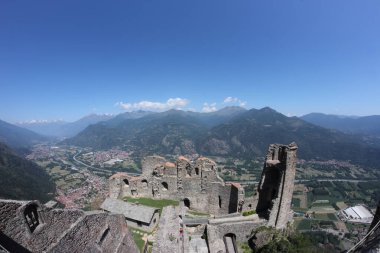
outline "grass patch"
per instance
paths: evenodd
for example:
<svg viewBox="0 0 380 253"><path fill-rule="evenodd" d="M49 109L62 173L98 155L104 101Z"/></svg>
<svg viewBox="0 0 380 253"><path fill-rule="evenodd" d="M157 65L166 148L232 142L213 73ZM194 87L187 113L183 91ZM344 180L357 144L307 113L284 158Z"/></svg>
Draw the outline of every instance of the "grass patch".
<svg viewBox="0 0 380 253"><path fill-rule="evenodd" d="M248 243L244 242L246 243L241 243L240 246L241 251L244 253L251 253L252 251L253 250L249 247Z"/></svg>
<svg viewBox="0 0 380 253"><path fill-rule="evenodd" d="M332 220L337 221L338 220L335 214L331 213L328 213L327 215L331 221Z"/></svg>
<svg viewBox="0 0 380 253"><path fill-rule="evenodd" d="M166 199L158 199L144 198L140 198L124 197L123 200L132 203L134 203L143 205L153 207L160 209L160 215L163 207L169 206L174 205L172 206L177 206L179 205L179 201Z"/></svg>
<svg viewBox="0 0 380 253"><path fill-rule="evenodd" d="M335 209L331 204L325 203L313 203L311 207L312 208L316 209L321 208L331 208Z"/></svg>
<svg viewBox="0 0 380 253"><path fill-rule="evenodd" d="M300 199L298 198L292 198L292 203L293 209L295 207L296 208L300 208Z"/></svg>
<svg viewBox="0 0 380 253"><path fill-rule="evenodd" d="M208 213L192 210L188 210L187 212L192 215L197 216L207 216L209 215Z"/></svg>
<svg viewBox="0 0 380 253"><path fill-rule="evenodd" d="M306 219L304 219L300 221L299 222L297 225L297 230L310 230L311 228L312 220Z"/></svg>
<svg viewBox="0 0 380 253"><path fill-rule="evenodd" d="M310 209L306 208L301 208L293 207L292 209L296 212L303 213L305 213Z"/></svg>
<svg viewBox="0 0 380 253"><path fill-rule="evenodd" d="M50 170L51 175L52 174L59 174L61 176L65 176L69 174L70 174L70 172L62 169L61 168L60 166L56 166L54 167Z"/></svg>
<svg viewBox="0 0 380 253"><path fill-rule="evenodd" d="M331 220L335 221L337 220L336 216L332 213L317 213L313 216L315 216L315 219L324 220Z"/></svg>
<svg viewBox="0 0 380 253"><path fill-rule="evenodd" d="M256 212L255 210L251 210L249 211L245 211L241 214L244 216L249 216L257 213Z"/></svg>
<svg viewBox="0 0 380 253"><path fill-rule="evenodd" d="M133 238L137 246L140 251L140 252L144 252L143 251L145 245L145 241L141 238L144 236L139 233L136 232L141 232L146 233L142 231L137 229L130 228Z"/></svg>

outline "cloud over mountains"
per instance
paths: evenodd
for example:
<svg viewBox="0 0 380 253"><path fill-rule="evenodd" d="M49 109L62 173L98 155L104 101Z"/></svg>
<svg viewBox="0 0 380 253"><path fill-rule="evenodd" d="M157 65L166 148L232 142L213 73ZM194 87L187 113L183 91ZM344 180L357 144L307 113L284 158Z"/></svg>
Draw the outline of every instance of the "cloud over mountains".
<svg viewBox="0 0 380 253"><path fill-rule="evenodd" d="M170 98L165 102L159 102L143 100L143 101L133 103L129 103L119 102L115 104L123 109L128 111L139 110L147 110L160 111L172 109L182 109L188 105L189 104L189 100L184 98L180 98L176 97L178 98Z"/></svg>
<svg viewBox="0 0 380 253"><path fill-rule="evenodd" d="M175 97L177 98L169 98L167 101L163 102L144 100L137 102L117 102L115 105L127 111L145 110L152 111L163 111L173 109L185 110L198 111L195 109L190 109L187 107L190 103L190 100L185 98ZM229 96L225 98L221 104L231 104L238 105L242 107L246 107L246 102L236 97ZM199 110L206 113L217 111L219 108L218 104L214 102L210 103L211 102L204 102L202 106Z"/></svg>

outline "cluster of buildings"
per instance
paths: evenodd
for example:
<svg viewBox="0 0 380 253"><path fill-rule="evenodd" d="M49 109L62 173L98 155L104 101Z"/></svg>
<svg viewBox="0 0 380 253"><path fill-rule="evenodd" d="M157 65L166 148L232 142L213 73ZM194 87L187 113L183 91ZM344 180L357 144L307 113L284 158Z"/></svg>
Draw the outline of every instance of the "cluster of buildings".
<svg viewBox="0 0 380 253"><path fill-rule="evenodd" d="M80 184L65 190L57 188L57 193L56 200L63 204L67 208L83 208L93 201L96 198L103 197L107 195L107 191L108 187L107 184L107 180L101 177L95 175L84 169L80 171L80 174L83 175L84 181Z"/></svg>
<svg viewBox="0 0 380 253"><path fill-rule="evenodd" d="M117 149L110 149L112 150L105 151L89 152L81 155L83 159L84 160L88 163L92 165L98 165L102 167L112 166L117 163L129 159L131 153Z"/></svg>

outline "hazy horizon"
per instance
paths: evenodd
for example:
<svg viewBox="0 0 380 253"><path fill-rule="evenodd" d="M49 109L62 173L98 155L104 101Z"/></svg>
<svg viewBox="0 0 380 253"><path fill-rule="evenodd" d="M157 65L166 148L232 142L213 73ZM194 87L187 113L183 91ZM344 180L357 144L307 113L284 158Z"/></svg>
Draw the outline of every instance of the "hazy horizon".
<svg viewBox="0 0 380 253"><path fill-rule="evenodd" d="M96 116L104 116L115 117L120 114L127 112L131 112L130 113L142 111L156 113L165 112L171 110L179 110L187 112L206 113L210 113L218 111L226 108L233 107L239 107L248 111L249 110L254 109L259 110L267 107L272 108L269 106L258 108L250 108L239 106L228 106L228 105L213 111L197 111L185 108L180 109L178 108L173 108L165 110L152 110L154 111L140 109L136 110L127 111L123 111L119 113L91 113L84 115L80 116L80 117L73 120L57 119L50 120L42 119L38 119L26 120L22 121L8 122L9 123L18 125L29 124L38 124L61 123L71 123L83 119L87 117ZM380 116L378 115L360 115L362 116L354 115L350 115L332 114L317 112L311 112L306 114L298 115L284 115L288 117L301 117L310 114L322 114L330 116L335 116L345 118L350 118L354 119L369 116ZM283 114L282 112L275 110L278 112Z"/></svg>

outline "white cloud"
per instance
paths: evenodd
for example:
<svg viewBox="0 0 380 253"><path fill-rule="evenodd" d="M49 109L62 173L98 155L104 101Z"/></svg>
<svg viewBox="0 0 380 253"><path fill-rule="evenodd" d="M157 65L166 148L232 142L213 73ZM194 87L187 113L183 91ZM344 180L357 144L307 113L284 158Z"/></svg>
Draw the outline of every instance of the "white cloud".
<svg viewBox="0 0 380 253"><path fill-rule="evenodd" d="M239 101L239 99L235 97L228 97L224 99L224 103L237 103L235 102Z"/></svg>
<svg viewBox="0 0 380 253"><path fill-rule="evenodd" d="M63 119L53 120L47 120L33 119L31 120L16 122L16 124L42 124L57 123L64 122Z"/></svg>
<svg viewBox="0 0 380 253"><path fill-rule="evenodd" d="M226 97L223 102L226 103L230 103L239 104L239 106L244 107L246 106L247 102L245 101L243 101L236 97Z"/></svg>
<svg viewBox="0 0 380 253"><path fill-rule="evenodd" d="M247 102L245 101L240 101L239 104L241 107L246 107Z"/></svg>
<svg viewBox="0 0 380 253"><path fill-rule="evenodd" d="M204 103L201 111L207 113L217 111L216 104L217 103L207 104L209 103Z"/></svg>
<svg viewBox="0 0 380 253"><path fill-rule="evenodd" d="M181 109L186 106L189 102L189 100L182 98L169 98L166 102L162 103L163 102L143 101L142 101L134 103L129 103L119 102L115 104L123 109L128 111L137 110L156 110L161 111L171 109Z"/></svg>

